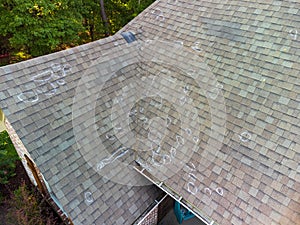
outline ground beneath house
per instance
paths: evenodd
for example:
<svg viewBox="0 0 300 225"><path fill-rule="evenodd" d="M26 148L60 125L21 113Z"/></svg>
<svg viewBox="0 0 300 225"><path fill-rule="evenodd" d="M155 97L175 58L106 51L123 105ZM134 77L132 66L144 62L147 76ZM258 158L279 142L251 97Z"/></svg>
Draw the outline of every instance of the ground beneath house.
<svg viewBox="0 0 300 225"><path fill-rule="evenodd" d="M9 183L4 185L0 183L0 220L2 225L18 224L17 221L8 223L6 216L9 211L10 207L9 201L12 201L13 192L20 187L23 182L28 189L33 191L34 195L41 207L41 211L40 215L45 222L49 218L51 218L51 225L62 225L64 224L60 218L54 210L50 206L45 200L44 202L42 196L31 182L23 166L21 160L16 162L15 176L9 179Z"/></svg>

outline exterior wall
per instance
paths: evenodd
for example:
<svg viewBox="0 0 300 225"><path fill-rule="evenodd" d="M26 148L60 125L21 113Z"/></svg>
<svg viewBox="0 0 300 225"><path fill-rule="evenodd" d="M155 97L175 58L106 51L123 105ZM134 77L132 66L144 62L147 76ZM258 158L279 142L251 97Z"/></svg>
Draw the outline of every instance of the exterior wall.
<svg viewBox="0 0 300 225"><path fill-rule="evenodd" d="M158 205L156 205L150 212L147 216L143 218L144 219L137 224L139 225L157 225L158 223Z"/></svg>
<svg viewBox="0 0 300 225"><path fill-rule="evenodd" d="M5 127L19 156L22 161L22 163L32 183L36 186L37 184L35 180L34 176L27 164L27 161L25 157L26 154L29 158L30 156L30 155L15 131L12 126L6 118L5 121Z"/></svg>
<svg viewBox="0 0 300 225"><path fill-rule="evenodd" d="M159 201L156 201L156 203L148 212L141 216L142 217L138 220L139 221L133 224L135 225L157 225L160 221L172 208L174 201L170 196L166 195Z"/></svg>

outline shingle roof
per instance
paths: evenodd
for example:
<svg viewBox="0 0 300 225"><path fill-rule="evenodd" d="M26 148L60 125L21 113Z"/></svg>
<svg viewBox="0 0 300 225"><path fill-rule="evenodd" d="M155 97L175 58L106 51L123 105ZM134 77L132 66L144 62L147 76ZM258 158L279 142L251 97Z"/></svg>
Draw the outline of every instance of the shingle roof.
<svg viewBox="0 0 300 225"><path fill-rule="evenodd" d="M12 65L1 67L1 107L42 173L56 197L75 224L130 224L137 219L160 194L158 190L152 186L138 187L132 187L114 183L98 175L91 167L87 165L80 152L76 143L72 126L72 104L77 82L91 63L117 43L126 44L120 35L75 48Z"/></svg>
<svg viewBox="0 0 300 225"><path fill-rule="evenodd" d="M119 183L136 182L140 185L146 182L131 170L135 160L148 170L147 174L180 199L209 222L214 221L221 224L300 224L300 151L299 132L300 113L299 42L298 31L300 2L296 1L281 1L277 0L263 1L246 0L232 1L204 1L162 0L156 2L112 37L82 46L17 64L0 68L0 87L1 107L17 132L65 209L78 224L130 224L156 197L157 190L151 186L131 188L113 183L100 176L104 175ZM129 44L123 39L121 33L131 31L137 40ZM47 73L54 74L52 83L41 81L40 76L50 77ZM118 131L125 126L128 130L122 133ZM98 152L94 146L107 150ZM115 166L120 162L125 163L120 167Z"/></svg>

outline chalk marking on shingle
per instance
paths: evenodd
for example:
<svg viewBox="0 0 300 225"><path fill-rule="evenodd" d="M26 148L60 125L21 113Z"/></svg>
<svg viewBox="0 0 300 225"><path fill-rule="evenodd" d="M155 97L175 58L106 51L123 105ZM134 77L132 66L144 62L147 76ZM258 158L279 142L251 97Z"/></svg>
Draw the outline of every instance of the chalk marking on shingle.
<svg viewBox="0 0 300 225"><path fill-rule="evenodd" d="M216 188L216 192L221 196L223 196L224 192L222 188L221 187L217 187L219 188Z"/></svg>
<svg viewBox="0 0 300 225"><path fill-rule="evenodd" d="M289 31L289 35L295 40L297 40L298 31L296 29L292 29Z"/></svg>
<svg viewBox="0 0 300 225"><path fill-rule="evenodd" d="M165 18L162 11L158 8L156 9L155 9L150 13L155 16L155 19L161 21L159 22L164 22L165 20Z"/></svg>
<svg viewBox="0 0 300 225"><path fill-rule="evenodd" d="M247 131L245 131L240 134L242 135L238 135L241 141L244 142L249 142L250 141L252 137L250 133Z"/></svg>
<svg viewBox="0 0 300 225"><path fill-rule="evenodd" d="M86 202L91 203L94 201L93 197L91 192L86 192L85 194L85 198Z"/></svg>

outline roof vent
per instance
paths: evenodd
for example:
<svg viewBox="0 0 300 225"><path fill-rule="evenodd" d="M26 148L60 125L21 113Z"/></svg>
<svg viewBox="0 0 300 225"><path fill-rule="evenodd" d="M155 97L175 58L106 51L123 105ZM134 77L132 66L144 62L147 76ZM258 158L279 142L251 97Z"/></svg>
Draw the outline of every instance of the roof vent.
<svg viewBox="0 0 300 225"><path fill-rule="evenodd" d="M136 41L135 35L131 32L130 31L128 32L124 32L120 34L124 37L123 38L128 42L126 43L131 43L135 41Z"/></svg>

